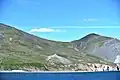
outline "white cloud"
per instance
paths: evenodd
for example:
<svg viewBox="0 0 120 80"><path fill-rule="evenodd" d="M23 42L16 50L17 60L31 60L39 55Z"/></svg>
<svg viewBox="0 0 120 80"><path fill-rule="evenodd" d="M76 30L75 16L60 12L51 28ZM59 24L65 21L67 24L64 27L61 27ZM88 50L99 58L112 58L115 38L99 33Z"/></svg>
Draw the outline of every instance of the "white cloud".
<svg viewBox="0 0 120 80"><path fill-rule="evenodd" d="M57 29L49 28L34 28L36 29L32 29L28 32L32 33L37 32L63 32L64 30Z"/></svg>
<svg viewBox="0 0 120 80"><path fill-rule="evenodd" d="M69 31L66 29L86 29L84 28L89 29L95 29L93 28L98 29L110 29L111 28L116 29L114 28L120 29L120 26L57 26L57 27L43 28L34 28L29 31L29 33L42 32L64 32Z"/></svg>

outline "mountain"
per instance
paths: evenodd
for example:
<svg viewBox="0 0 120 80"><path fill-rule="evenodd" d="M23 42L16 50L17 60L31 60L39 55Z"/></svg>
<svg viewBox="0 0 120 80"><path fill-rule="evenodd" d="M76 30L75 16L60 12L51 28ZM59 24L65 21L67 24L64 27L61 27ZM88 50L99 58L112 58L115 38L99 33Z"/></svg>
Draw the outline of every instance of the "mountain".
<svg viewBox="0 0 120 80"><path fill-rule="evenodd" d="M31 34L29 34L25 32L5 24L0 23L0 66L0 70L5 70L22 69L29 70L33 69L46 70L72 70L73 67L73 71L75 67L74 66L76 64L80 64L95 63L108 64L112 64L111 62L113 62L116 56L117 55L118 55L117 51L120 47L119 46L120 42L119 40L108 37L101 36L93 33L86 36L79 40L77 40L70 42L66 42L54 41L41 38ZM72 65L72 66L68 66L68 65ZM109 59L110 62L108 62ZM67 65L67 69L66 67Z"/></svg>
<svg viewBox="0 0 120 80"><path fill-rule="evenodd" d="M117 56L119 56L120 54L120 40L114 38L103 36L93 33L92 33L90 34L89 34L81 39L73 41L72 41L74 48L76 48L80 51L84 52L84 53L96 56L108 61L113 62L116 60Z"/></svg>

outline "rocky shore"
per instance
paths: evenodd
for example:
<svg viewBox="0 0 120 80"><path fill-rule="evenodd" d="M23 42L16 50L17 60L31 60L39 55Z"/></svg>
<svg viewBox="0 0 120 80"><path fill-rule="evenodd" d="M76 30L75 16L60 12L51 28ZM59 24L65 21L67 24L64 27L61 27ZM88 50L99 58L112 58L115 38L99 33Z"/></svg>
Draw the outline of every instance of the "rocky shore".
<svg viewBox="0 0 120 80"><path fill-rule="evenodd" d="M76 64L62 65L57 65L53 64L55 65L51 64L51 66L46 66L46 69L48 70L42 70L38 68L33 68L35 67L31 68L25 68L22 70L12 70L12 72L20 72L18 71L23 72L35 72L48 71L46 72L50 71L54 71L52 72L56 71L60 72L58 71L72 71L70 72L74 71L78 72L76 71L81 72L89 72L104 71L119 71L120 67L120 65L118 64L109 65L107 64L91 63L87 63L85 64Z"/></svg>
<svg viewBox="0 0 120 80"><path fill-rule="evenodd" d="M65 65L61 65L57 66L59 65L54 65L53 67L53 64L51 68L50 65L48 68L47 66L45 67L49 70L40 70L42 69L31 67L33 68L26 68L19 70L17 70L3 71L0 72L40 72L45 71L43 72L47 71L45 72L51 71L55 72L54 71L56 72L57 70L58 72L61 71L68 71L66 72L71 71L71 72L74 71L78 72L76 71L81 72L90 72L105 71L119 71L120 69L120 65L118 64L111 65L105 64L92 63L88 63L86 64L73 64Z"/></svg>

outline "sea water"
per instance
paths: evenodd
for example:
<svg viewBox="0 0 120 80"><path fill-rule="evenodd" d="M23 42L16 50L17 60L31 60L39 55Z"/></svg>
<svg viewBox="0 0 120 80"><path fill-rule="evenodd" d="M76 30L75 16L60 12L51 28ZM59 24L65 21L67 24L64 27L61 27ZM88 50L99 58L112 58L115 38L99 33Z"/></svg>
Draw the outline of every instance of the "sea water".
<svg viewBox="0 0 120 80"><path fill-rule="evenodd" d="M118 71L110 71L108 72L36 72L38 73L34 72L35 73L31 72L26 72L28 73L22 72L11 72L13 73L9 72L0 72L0 80L120 80L120 72Z"/></svg>

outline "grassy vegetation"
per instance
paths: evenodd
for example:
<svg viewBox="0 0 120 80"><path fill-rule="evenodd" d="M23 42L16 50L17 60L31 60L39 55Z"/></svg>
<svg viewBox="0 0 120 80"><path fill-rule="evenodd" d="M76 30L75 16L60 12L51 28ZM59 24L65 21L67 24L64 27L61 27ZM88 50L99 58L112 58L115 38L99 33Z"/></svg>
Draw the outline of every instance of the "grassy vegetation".
<svg viewBox="0 0 120 80"><path fill-rule="evenodd" d="M9 64L1 63L0 66L1 64L0 69L1 70L22 70L20 69L24 70L26 67L26 69L29 68L27 69L36 68L34 69L38 68L42 70L45 70L45 66L43 64L39 63L23 63L19 64L21 63L15 64Z"/></svg>

